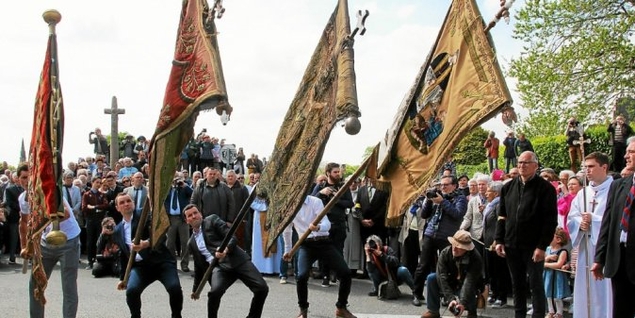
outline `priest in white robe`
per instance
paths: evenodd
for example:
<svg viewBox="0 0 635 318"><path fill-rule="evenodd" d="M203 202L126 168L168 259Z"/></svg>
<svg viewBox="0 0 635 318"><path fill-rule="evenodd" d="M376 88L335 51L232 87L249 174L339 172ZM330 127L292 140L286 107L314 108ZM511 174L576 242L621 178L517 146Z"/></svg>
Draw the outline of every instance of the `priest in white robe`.
<svg viewBox="0 0 635 318"><path fill-rule="evenodd" d="M612 298L611 280L607 279L598 281L593 278L590 271L595 255L595 251L602 220L605 211L609 188L613 180L612 176L608 176L609 159L607 155L599 152L593 152L584 158L589 185L579 192L574 199L567 219L567 223L573 247L578 249L577 267L575 269L575 280L573 298L574 302L573 306L574 318L612 318Z"/></svg>

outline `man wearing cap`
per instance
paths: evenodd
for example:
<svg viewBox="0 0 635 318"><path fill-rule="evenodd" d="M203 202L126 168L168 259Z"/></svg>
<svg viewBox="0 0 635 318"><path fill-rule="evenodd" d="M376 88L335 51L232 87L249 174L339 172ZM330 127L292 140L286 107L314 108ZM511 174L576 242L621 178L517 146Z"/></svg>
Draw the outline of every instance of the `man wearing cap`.
<svg viewBox="0 0 635 318"><path fill-rule="evenodd" d="M474 250L474 245L469 232L462 230L458 230L453 236L447 238L451 245L443 249L439 254L436 273L430 273L427 277L427 305L428 311L421 316L423 318L440 318L440 297L443 296L447 300L451 300L448 307L456 317L461 316L464 311L468 311L467 318L472 318L477 317L477 311L476 296L479 291L479 287L483 284L482 272L483 268L483 262L480 254Z"/></svg>

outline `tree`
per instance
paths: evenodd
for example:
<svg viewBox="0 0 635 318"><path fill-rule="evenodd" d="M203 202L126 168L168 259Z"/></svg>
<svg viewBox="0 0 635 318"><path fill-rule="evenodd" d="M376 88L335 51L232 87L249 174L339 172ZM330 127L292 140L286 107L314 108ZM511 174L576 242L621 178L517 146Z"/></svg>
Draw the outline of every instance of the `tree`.
<svg viewBox="0 0 635 318"><path fill-rule="evenodd" d="M456 163L460 165L477 165L482 163L487 159L485 147L483 147L484 143L488 137L488 132L479 126L471 130L460 142L453 153L453 157ZM500 139L500 136L496 136Z"/></svg>
<svg viewBox="0 0 635 318"><path fill-rule="evenodd" d="M527 43L520 57L512 60L509 75L518 78L518 86L523 106L529 110L530 116L519 126L531 136L562 134L567 119L573 115L586 124L601 122L610 114L616 99L625 96L635 88L634 74L635 68L635 47L630 39L635 21L635 8L632 1L598 0L527 0L516 16L515 37Z"/></svg>

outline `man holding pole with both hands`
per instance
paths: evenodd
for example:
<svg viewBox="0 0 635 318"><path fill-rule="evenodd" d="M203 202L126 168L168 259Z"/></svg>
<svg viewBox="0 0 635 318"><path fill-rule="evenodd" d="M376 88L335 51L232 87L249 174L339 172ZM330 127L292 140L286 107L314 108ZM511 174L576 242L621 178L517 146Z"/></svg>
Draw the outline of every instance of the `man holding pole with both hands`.
<svg viewBox="0 0 635 318"><path fill-rule="evenodd" d="M208 318L217 318L221 298L228 288L239 278L254 294L247 318L260 318L269 289L262 276L254 265L245 251L238 247L236 239L233 235L226 248L222 251L217 250L230 230L226 222L214 213L204 219L195 204L189 204L184 209L185 221L192 228L193 233L188 242L187 246L194 259L195 269L195 276L191 298L198 299L197 289L199 284L206 284L203 280L206 271L214 258L218 259L218 266L214 267L210 280L211 289L208 295Z"/></svg>
<svg viewBox="0 0 635 318"><path fill-rule="evenodd" d="M342 255L336 248L329 237L329 231L332 226L326 214L317 225L313 223L324 208L323 201L313 196L306 196L302 206L290 225L284 230L283 235L285 249L284 260L289 262L293 256L291 252L292 248L292 225L298 233L311 233L301 242L298 252L298 275L296 288L300 310L298 318L306 318L308 314L308 287L309 271L313 262L319 259L335 272L340 282L335 314L339 318L357 318L347 308L351 285L351 273Z"/></svg>

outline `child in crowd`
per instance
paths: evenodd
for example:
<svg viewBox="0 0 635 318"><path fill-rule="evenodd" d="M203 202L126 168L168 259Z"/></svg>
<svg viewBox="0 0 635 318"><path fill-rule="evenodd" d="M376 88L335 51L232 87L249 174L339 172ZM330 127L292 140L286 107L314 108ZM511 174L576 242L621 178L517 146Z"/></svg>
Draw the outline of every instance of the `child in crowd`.
<svg viewBox="0 0 635 318"><path fill-rule="evenodd" d="M547 318L563 318L563 299L570 296L571 292L568 283L567 273L560 270L567 264L569 257L567 249L565 247L568 242L568 237L563 228L558 227L555 232L551 245L547 247L543 275L545 294L547 298L548 308L549 312Z"/></svg>

